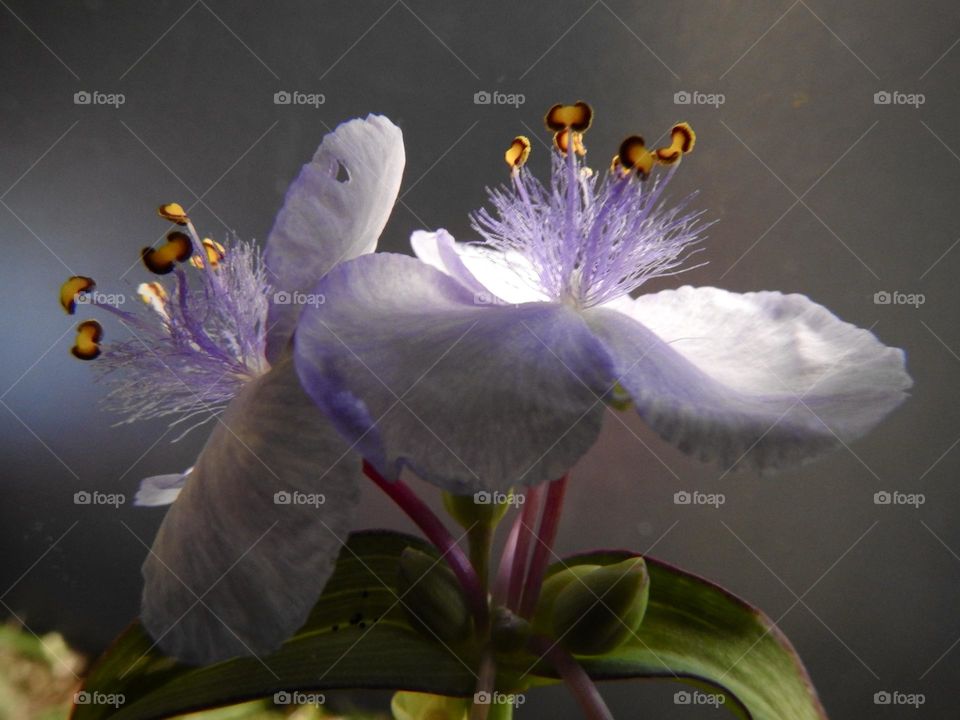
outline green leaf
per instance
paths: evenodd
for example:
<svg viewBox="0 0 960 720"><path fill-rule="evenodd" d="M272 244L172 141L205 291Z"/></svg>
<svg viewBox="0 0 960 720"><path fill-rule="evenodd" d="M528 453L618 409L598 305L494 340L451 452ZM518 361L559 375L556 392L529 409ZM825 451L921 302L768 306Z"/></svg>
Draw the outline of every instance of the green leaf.
<svg viewBox="0 0 960 720"><path fill-rule="evenodd" d="M124 701L117 706L105 703L76 705L73 720L145 720L272 695L280 691L319 691L342 688L403 689L463 696L472 695L476 680L471 668L479 666L475 648L456 647L456 653L411 628L395 593L400 553L408 546L436 555L434 548L418 538L384 530L353 534L342 551L334 573L304 627L277 652L261 659L240 658L201 668L182 665L160 654L138 622L130 626L98 661L85 681L83 690L101 701L111 695Z"/></svg>
<svg viewBox="0 0 960 720"><path fill-rule="evenodd" d="M747 720L824 720L826 715L803 665L789 641L766 615L717 585L667 564L647 557L646 561L650 579L650 592L647 612L635 636L612 652L603 656L577 658L595 680L638 678L664 678L684 681L707 693L722 693L728 710ZM547 577L574 564L611 565L636 555L627 551L584 553L551 566ZM553 676L552 670L541 662L534 671Z"/></svg>

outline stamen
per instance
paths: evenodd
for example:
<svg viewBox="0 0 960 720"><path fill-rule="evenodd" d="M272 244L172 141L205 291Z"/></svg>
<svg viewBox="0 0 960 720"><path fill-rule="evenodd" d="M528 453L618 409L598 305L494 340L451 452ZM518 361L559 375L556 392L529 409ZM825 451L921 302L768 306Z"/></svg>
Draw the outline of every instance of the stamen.
<svg viewBox="0 0 960 720"><path fill-rule="evenodd" d="M62 284L60 291L60 303L66 312L71 315L75 313L77 300L80 295L92 291L95 287L95 283L93 279L83 276L72 276Z"/></svg>
<svg viewBox="0 0 960 720"><path fill-rule="evenodd" d="M656 156L647 149L643 138L637 134L628 137L622 142L615 160L614 166L611 167L612 172L619 168L623 174L628 174L635 170L641 179L647 179L656 161Z"/></svg>
<svg viewBox="0 0 960 720"><path fill-rule="evenodd" d="M555 134L553 139L555 147L565 156L568 152L568 148L571 142L575 153L582 157L586 154L586 149L583 143L583 134L567 129L563 129Z"/></svg>
<svg viewBox="0 0 960 720"><path fill-rule="evenodd" d="M579 101L573 105L556 104L549 109L544 119L546 127L554 132L553 142L555 146L563 155L567 154L570 147L580 156L584 156L586 152L582 136L591 126L593 114L592 108L586 102Z"/></svg>
<svg viewBox="0 0 960 720"><path fill-rule="evenodd" d="M202 242L206 259L206 263L200 254L194 254L190 259L190 264L197 269L203 269L207 263L212 268L217 268L225 256L225 249L223 245L209 238L204 238Z"/></svg>
<svg viewBox="0 0 960 720"><path fill-rule="evenodd" d="M682 155L691 152L695 144L695 133L688 123L684 122L676 125L671 129L671 146L660 148L656 150L656 154L658 161L665 165L669 165L675 163L681 159Z"/></svg>
<svg viewBox="0 0 960 720"><path fill-rule="evenodd" d="M158 282L154 281L149 283L142 283L138 286L137 291L142 301L155 311L165 317L168 315L165 306L168 297L165 288Z"/></svg>
<svg viewBox="0 0 960 720"><path fill-rule="evenodd" d="M186 225L189 221L185 211L181 205L177 203L168 203L159 206L157 211L160 217L179 225Z"/></svg>
<svg viewBox="0 0 960 720"><path fill-rule="evenodd" d="M142 259L147 269L156 274L166 274L172 271L176 262L183 262L191 256L192 246L189 236L179 231L174 231L167 235L167 242L159 248L145 247L141 252Z"/></svg>
<svg viewBox="0 0 960 720"><path fill-rule="evenodd" d="M526 162L531 151L531 144L529 139L524 136L516 136L505 153L505 160L508 165L515 170L523 166Z"/></svg>
<svg viewBox="0 0 960 720"><path fill-rule="evenodd" d="M99 344L103 336L102 326L96 321L92 320L88 320L80 323L77 327L77 334L74 346L71 349L72 354L79 359L87 361L92 360L99 356L101 352Z"/></svg>

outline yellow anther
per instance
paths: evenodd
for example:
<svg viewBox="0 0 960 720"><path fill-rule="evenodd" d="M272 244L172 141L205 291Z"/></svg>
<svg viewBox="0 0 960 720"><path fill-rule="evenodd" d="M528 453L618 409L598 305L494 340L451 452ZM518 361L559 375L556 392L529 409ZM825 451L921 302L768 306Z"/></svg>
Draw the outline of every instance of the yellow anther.
<svg viewBox="0 0 960 720"><path fill-rule="evenodd" d="M90 291L95 288L95 283L93 279L83 276L72 276L62 284L60 291L60 304L68 314L74 315L78 297L82 294Z"/></svg>
<svg viewBox="0 0 960 720"><path fill-rule="evenodd" d="M99 356L101 352L99 345L103 335L102 327L99 323L93 320L88 320L80 323L77 327L77 333L75 343L71 350L72 354L79 359L84 360L92 360Z"/></svg>
<svg viewBox="0 0 960 720"><path fill-rule="evenodd" d="M582 140L583 136L582 133L566 129L556 132L553 139L555 147L564 155L567 153L570 141L572 140L573 148L574 152L582 157L586 154L586 150Z"/></svg>
<svg viewBox="0 0 960 720"><path fill-rule="evenodd" d="M523 166L526 162L531 151L531 144L528 138L524 136L516 136L506 151L504 156L507 164L515 169Z"/></svg>
<svg viewBox="0 0 960 720"><path fill-rule="evenodd" d="M593 111L589 104L581 100L572 105L557 104L549 109L544 119L546 127L555 132L559 132L565 129L570 129L579 133L587 132L592 122Z"/></svg>
<svg viewBox="0 0 960 720"><path fill-rule="evenodd" d="M657 149L656 152L657 159L660 163L668 165L679 161L684 154L691 152L695 144L696 137L694 131L688 123L683 122L674 126L671 130L671 142L670 146Z"/></svg>
<svg viewBox="0 0 960 720"><path fill-rule="evenodd" d="M177 203L168 203L159 206L157 211L159 216L171 222L181 225L185 225L190 221L183 207Z"/></svg>
<svg viewBox="0 0 960 720"><path fill-rule="evenodd" d="M646 148L645 142L641 136L634 135L627 138L622 142L617 155L614 159L611 169L621 168L624 174L634 171L644 180L649 174L656 160L656 156Z"/></svg>
<svg viewBox="0 0 960 720"><path fill-rule="evenodd" d="M202 243L206 260L210 267L216 268L224 257L226 252L224 246L217 242L209 238L204 238ZM194 254L190 259L190 264L201 270L205 265L204 258L198 254Z"/></svg>
<svg viewBox="0 0 960 720"><path fill-rule="evenodd" d="M189 236L179 231L173 231L167 235L166 243L158 248L145 247L141 252L142 259L147 269L156 274L166 274L172 271L176 262L186 261L192 253L192 246Z"/></svg>
<svg viewBox="0 0 960 720"><path fill-rule="evenodd" d="M137 291L142 301L155 311L162 315L166 316L167 312L165 306L167 299L167 294L165 289L161 283L154 281L155 282L142 283L138 286Z"/></svg>

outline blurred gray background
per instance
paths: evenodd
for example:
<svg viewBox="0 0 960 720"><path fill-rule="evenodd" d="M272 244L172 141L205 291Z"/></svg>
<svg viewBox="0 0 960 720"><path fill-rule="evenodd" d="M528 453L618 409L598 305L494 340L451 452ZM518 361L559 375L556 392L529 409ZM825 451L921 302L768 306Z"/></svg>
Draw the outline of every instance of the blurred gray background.
<svg viewBox="0 0 960 720"><path fill-rule="evenodd" d="M661 442L632 414L608 417L601 441L575 470L558 546L567 553L589 545L634 547L712 578L766 610L796 644L833 718L956 717L960 662L960 527L957 523L960 425L960 332L956 275L960 267L960 138L958 92L960 13L955 2L790 0L759 2L712 0L444 3L403 0L376 2L36 2L1 0L0 10L0 227L4 341L0 346L0 419L4 474L0 526L0 607L38 633L56 629L89 652L97 652L137 613L141 563L163 510L75 506L72 494L82 489L133 494L141 477L189 466L208 432L201 429L175 445L163 422L111 427L117 419L97 409L104 388L91 383L91 367L69 357L74 322L57 307L57 287L72 272L94 276L103 291L129 292L146 276L140 267L119 279L166 227L153 214L160 201L180 201L207 235L264 239L287 186L328 129L347 118L375 111L389 115L404 131L408 160L401 197L381 241L381 249L405 252L413 229L445 227L461 240L470 237L467 213L484 202L484 186L504 180L503 149L516 133L542 133L541 114L551 103L587 99L597 112L587 145L601 167L624 135L638 131L652 138L682 118L695 126L699 142L674 183L674 193L700 189L699 203L717 221L707 246L708 265L687 275L684 281L736 290L773 289L804 293L893 346L905 347L916 384L911 399L866 439L814 465L770 478L698 464ZM713 717L714 710L674 707L671 683L607 685L604 690L617 717ZM579 717L563 688L532 694L523 716ZM409 523L370 487L360 524L410 529ZM873 694L881 690L925 693L922 709L874 706ZM673 494L681 489L724 493L720 509L674 505ZM924 493L921 507L875 505L880 490ZM274 104L275 92L323 93L318 107ZM123 94L121 106L74 104L78 91ZM523 105L474 104L479 91L523 94ZM922 306L875 303L881 291L923 294Z"/></svg>

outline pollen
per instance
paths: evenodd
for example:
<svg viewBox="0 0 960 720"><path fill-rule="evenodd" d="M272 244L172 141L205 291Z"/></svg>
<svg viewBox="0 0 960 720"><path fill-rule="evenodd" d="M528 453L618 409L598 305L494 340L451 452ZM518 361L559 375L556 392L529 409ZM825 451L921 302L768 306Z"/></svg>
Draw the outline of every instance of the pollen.
<svg viewBox="0 0 960 720"><path fill-rule="evenodd" d="M88 320L80 323L77 327L77 333L75 343L71 349L72 354L79 359L88 361L94 359L100 355L100 342L103 336L102 326L96 320Z"/></svg>
<svg viewBox="0 0 960 720"><path fill-rule="evenodd" d="M157 211L159 216L169 221L179 225L185 225L190 221L183 207L177 203L168 203L159 206Z"/></svg>
<svg viewBox="0 0 960 720"><path fill-rule="evenodd" d="M517 169L525 164L531 151L531 144L529 139L524 136L517 136L506 151L504 156L507 164L512 168Z"/></svg>
<svg viewBox="0 0 960 720"><path fill-rule="evenodd" d="M684 154L691 152L695 144L696 137L694 131L688 123L683 122L674 126L671 130L671 142L670 146L657 149L656 154L658 161L663 164L669 165L679 161Z"/></svg>
<svg viewBox="0 0 960 720"><path fill-rule="evenodd" d="M147 269L156 274L166 274L172 271L176 262L183 262L191 256L192 246L189 236L179 231L175 231L167 234L166 243L158 248L145 247L141 252L141 257Z"/></svg>
<svg viewBox="0 0 960 720"><path fill-rule="evenodd" d="M645 179L650 173L657 159L656 155L647 149L644 139L637 134L626 138L621 144L618 153L614 158L611 170L621 169L624 174L635 171L641 179Z"/></svg>
<svg viewBox="0 0 960 720"><path fill-rule="evenodd" d="M550 108L546 114L544 120L546 127L554 132L553 140L555 147L565 156L571 146L576 154L582 157L586 154L586 149L583 143L583 134L588 130L592 123L593 111L589 104L579 101L572 105L557 104Z"/></svg>
<svg viewBox="0 0 960 720"><path fill-rule="evenodd" d="M92 290L96 287L93 279L83 276L72 276L62 284L60 291L60 303L66 312L71 315L75 313L77 301L79 296Z"/></svg>
<svg viewBox="0 0 960 720"><path fill-rule="evenodd" d="M226 251L223 245L209 238L203 238L202 243L206 260L200 254L194 254L190 259L190 264L194 267L202 270L206 264L213 268L217 268L225 256Z"/></svg>

